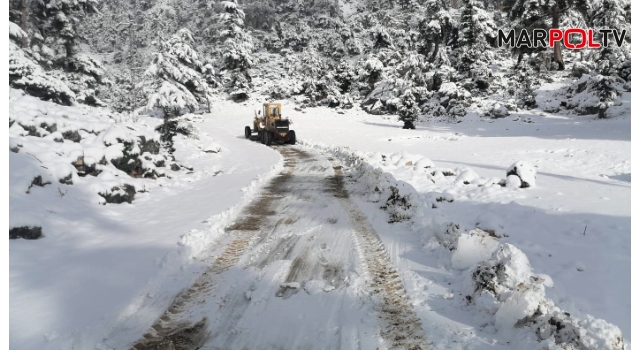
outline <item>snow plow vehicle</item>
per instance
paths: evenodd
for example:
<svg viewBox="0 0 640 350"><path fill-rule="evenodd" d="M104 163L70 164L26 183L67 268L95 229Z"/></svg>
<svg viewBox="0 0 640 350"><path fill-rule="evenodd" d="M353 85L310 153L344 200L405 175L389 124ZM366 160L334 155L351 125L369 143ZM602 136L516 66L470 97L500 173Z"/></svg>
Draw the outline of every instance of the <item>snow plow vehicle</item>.
<svg viewBox="0 0 640 350"><path fill-rule="evenodd" d="M268 146L275 142L287 144L296 144L296 135L294 130L289 130L292 123L289 119L282 117L282 106L278 103L264 103L262 110L258 110L254 111L255 116L252 129L249 125L245 127L245 137L248 139L256 139Z"/></svg>

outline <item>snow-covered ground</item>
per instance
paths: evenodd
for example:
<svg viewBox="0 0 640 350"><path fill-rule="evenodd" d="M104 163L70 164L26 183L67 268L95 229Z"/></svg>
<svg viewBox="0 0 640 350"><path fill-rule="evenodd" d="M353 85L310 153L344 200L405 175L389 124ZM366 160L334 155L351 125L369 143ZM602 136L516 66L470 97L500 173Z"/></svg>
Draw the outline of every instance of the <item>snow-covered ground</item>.
<svg viewBox="0 0 640 350"><path fill-rule="evenodd" d="M498 121L469 115L462 124L420 122L415 130L402 130L394 117L369 115L361 111L318 108L295 111L296 104L284 101L284 113L293 119L297 137L306 146L324 154L355 154L417 192L416 203L430 203L430 211L459 226L459 232L470 233L456 242L458 249L446 256L436 245L437 234L420 225L420 218L389 224L389 213L379 209L380 204L367 199L368 189L351 182L348 188L364 195L354 199L376 229L400 276L428 339L438 348L511 348L507 341L521 339L503 329L512 315L503 310L498 321L485 311L497 307L485 301L465 302L469 265L490 257L496 239L470 234L476 226L499 237L499 244L510 243L525 254L534 273L542 279L547 298L579 321L590 315L620 327L628 345L631 341L630 308L630 175L630 112L612 120L550 114L538 110L516 113ZM199 140L177 136L175 158L183 167L180 171L164 170L171 178L131 179L148 192L137 193L133 203L101 205L93 183L101 178L73 177L73 185L60 184L53 176L51 186L33 186L27 196L17 192L10 195L11 219L30 218L23 202L40 209L34 217L43 228L44 238L36 241L14 240L10 241L10 348L32 349L95 348L106 337L151 325L179 291L193 283L206 264L190 258L216 251L216 243L224 238L221 229L232 221L244 204L255 198L261 185L282 167L281 156L272 149L244 139L243 128L251 122L254 107L263 101L253 100L241 105L221 100L213 104L211 114L191 117L200 134ZM9 156L34 167L40 166L25 153L29 148L46 158L42 162L58 161L69 141L58 143L45 137L23 136L10 134L10 148L22 143L22 150ZM12 93L12 116L25 109L48 111L49 117L82 122L81 115L95 109L56 106ZM521 189L496 185L516 161L531 163L536 172L535 187ZM108 116L96 116L94 133L80 141L86 154L111 126L145 129L139 123L119 122ZM477 252L475 241L483 241L488 248ZM220 153L203 152L220 145ZM151 128L159 121L141 120ZM121 179L124 175L113 170L110 174ZM16 175L15 184L28 180ZM622 107L631 104L627 93ZM302 298L293 304L305 308Z"/></svg>
<svg viewBox="0 0 640 350"><path fill-rule="evenodd" d="M387 120L360 112L339 114L329 109L315 109L302 112L291 111L299 138L334 146L346 146L359 151L372 152L366 155L370 162L413 186L421 193L437 192L446 194L454 202L438 204L450 219L468 229L477 227L493 230L504 236L501 241L512 243L526 253L535 272L549 274L554 286L546 290L556 304L578 315L587 313L619 325L627 340L631 339L630 314L630 251L631 152L629 115L613 120L601 121L589 116L583 117L550 115L543 112L515 114L502 120L490 120L471 117L459 124L420 124L416 130L401 130L401 123L391 118ZM489 188L456 182L456 176L433 183L425 170L406 163L424 157L431 159L437 168L446 168L461 171L468 169L482 178L505 178L508 167L521 159L534 165L537 172L536 187L527 189ZM380 153L388 155L384 162Z"/></svg>
<svg viewBox="0 0 640 350"><path fill-rule="evenodd" d="M68 159L56 156L72 146L82 154L83 147L86 163L88 150L103 154L104 143L86 139L78 143L67 140L56 142L46 137L20 136L11 130L10 143L24 145L17 153L10 152L10 220L12 225L42 225L44 238L37 240L11 240L9 268L10 300L10 349L93 348L112 323L116 323L136 299L167 279L175 279L176 283L165 283L163 293L170 297L195 277L188 274L192 254L217 238L214 231L192 243L188 238L180 238L191 231L207 228L218 220L224 221L233 214L231 207L240 203L243 196L253 182L258 186L260 177L275 170L281 159L278 154L260 145L241 139L235 129L226 129L217 119L192 117L199 131L199 140L178 136L175 143L177 163L194 169L169 170L169 163L156 169L169 175L155 179L132 178L109 165L99 176L79 177ZM133 128L142 129L142 124L157 125L159 120L120 121L118 116L87 107L62 107L27 96L16 90L11 90L11 119L45 115L60 126L63 121L76 124L76 129L93 127L96 131ZM136 193L133 203L105 204L94 187L122 183L133 183L147 192ZM66 164L74 175L72 185L63 184L47 171L53 168L48 164ZM34 186L25 194L33 175L41 172L52 183L43 187ZM223 148L217 153L205 153L213 143ZM105 136L100 131L97 138Z"/></svg>
<svg viewBox="0 0 640 350"><path fill-rule="evenodd" d="M370 161L416 188L420 193L439 192L451 197L455 201L439 205L449 218L469 229L476 227L493 230L505 236L502 241L512 243L526 253L535 271L549 275L555 284L547 292L557 304L571 312L588 313L618 325L627 339L631 338L630 316L631 234L630 204L631 150L629 116L607 121L597 120L590 116L583 117L550 115L543 112L533 114L523 113L520 118L530 118L531 122L514 121L518 114L498 121L470 117L461 124L420 124L416 130L402 130L399 122L357 112L341 115L329 109L316 109L303 112L291 111L297 134L300 139L367 152ZM410 159L417 160L423 157L431 159L437 168L470 169L478 176L488 179L506 177L507 168L517 161L524 160L535 166L537 187L525 189L489 188L462 184L454 177L432 184L425 170L406 164ZM375 151L387 154L386 162Z"/></svg>

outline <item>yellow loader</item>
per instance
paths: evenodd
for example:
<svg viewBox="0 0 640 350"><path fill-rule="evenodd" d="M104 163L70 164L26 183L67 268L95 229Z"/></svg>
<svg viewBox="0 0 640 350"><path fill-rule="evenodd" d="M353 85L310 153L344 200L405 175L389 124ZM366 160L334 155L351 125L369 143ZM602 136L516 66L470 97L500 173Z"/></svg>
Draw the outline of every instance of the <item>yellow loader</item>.
<svg viewBox="0 0 640 350"><path fill-rule="evenodd" d="M282 117L282 106L278 103L264 103L262 110L257 110L254 112L255 116L252 129L249 125L245 127L245 137L248 139L255 139L259 140L264 144L268 146L275 142L283 143L292 145L296 143L296 135L294 130L289 130L292 123L289 119Z"/></svg>

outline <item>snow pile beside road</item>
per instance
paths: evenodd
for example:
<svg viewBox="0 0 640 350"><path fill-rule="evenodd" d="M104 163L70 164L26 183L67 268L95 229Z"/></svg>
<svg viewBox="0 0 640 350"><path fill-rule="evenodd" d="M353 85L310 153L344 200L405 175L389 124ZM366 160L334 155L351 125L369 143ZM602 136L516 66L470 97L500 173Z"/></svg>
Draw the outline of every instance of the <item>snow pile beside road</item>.
<svg viewBox="0 0 640 350"><path fill-rule="evenodd" d="M219 237L225 233L225 230L244 208L252 201L263 186L266 183L277 174L283 170L284 163L281 157L281 161L271 167L269 171L260 175L247 186L242 188L243 196L239 203L235 204L227 210L211 217L206 221L213 223L210 227L205 230L192 230L182 236L179 245L183 248L176 252L176 257L168 257L168 259L178 258L175 261L182 261L196 258L202 258L202 253L211 251L211 246Z"/></svg>
<svg viewBox="0 0 640 350"><path fill-rule="evenodd" d="M541 342L537 349L553 349L559 347L563 349L623 349L624 344L622 334L619 328L603 320L596 319L589 315L583 320L577 319L555 305L545 294L545 278L534 274L524 253L511 244L497 244L498 240L494 238L493 245L480 244L482 254L492 251L490 256L467 269L463 273L467 280L465 293L468 303L495 316L494 320L497 330L504 333L517 332L511 337L520 342L531 338L531 331L537 336L533 340ZM471 236L472 232L468 235L462 235L461 240L465 237ZM455 252L453 258L457 257Z"/></svg>
<svg viewBox="0 0 640 350"><path fill-rule="evenodd" d="M359 186L356 188L357 194L364 196L371 202L380 202L382 206L390 215L389 222L399 222L411 219L415 212L420 207L417 193L413 187L403 182L399 182L390 174L372 165L365 160L366 155L351 150L345 147L336 147L328 148L323 146L302 141L298 142L324 151L334 155L346 164L352 171L351 176L358 181ZM413 162L404 158L400 161Z"/></svg>
<svg viewBox="0 0 640 350"><path fill-rule="evenodd" d="M41 226L54 207L75 201L98 204L132 202L136 193L148 191L154 179L166 176L165 165L172 159L171 155L161 150L160 135L152 129L159 121L148 118L138 123L118 121L122 116L100 109L85 107L65 107L42 101L30 96L26 96L22 91L11 89L10 94L9 133L10 185L10 228L25 226Z"/></svg>
<svg viewBox="0 0 640 350"><path fill-rule="evenodd" d="M417 156L398 153L390 155L355 152L347 147L330 147L304 142L307 145L320 149L341 159L349 168L348 173L354 183L355 192L371 202L382 203L381 207L389 213L389 223L410 220L412 230L423 235L428 247L448 257L452 271L461 270L464 282L459 284L458 294L464 295L464 303L478 313L488 314L497 331L506 338L518 343L529 342L536 344L536 349L622 349L624 345L622 333L616 326L588 315L583 319L578 319L556 306L545 294L545 278L534 274L525 254L513 245L501 242L495 231L501 226L494 216L482 218L481 223L488 230L476 229L468 232L448 220L431 201L432 197L423 197L409 184L396 180L394 176L376 164L388 167L403 167L410 171L419 172L432 182L449 180L433 175L435 167L431 161ZM469 169L455 169L450 176L456 176L455 184L471 185L481 192L483 187L501 190L504 185L494 179L483 179ZM535 172L523 162L517 162L510 170L518 167L516 174L531 184L535 184ZM436 203L446 201L445 197L436 197ZM417 163L425 164L425 167L412 166Z"/></svg>
<svg viewBox="0 0 640 350"><path fill-rule="evenodd" d="M497 238L493 237L485 231L477 229L472 231L468 234L463 234L458 237L457 241L457 245L451 257L451 264L454 269L467 269L485 260L490 258L492 254L498 246L499 242Z"/></svg>
<svg viewBox="0 0 640 350"><path fill-rule="evenodd" d="M161 120L148 117L128 117L103 108L84 106L64 106L40 100L11 88L9 122L10 238L42 239L35 241L12 239L10 243L11 348L32 349L92 348L123 321L128 331L146 316L151 323L157 316L155 306L168 304L179 290L197 276L202 263L191 259L220 237L215 229L207 230L208 226L221 227L232 213L216 215L239 203L243 194L241 189L278 163L278 154L260 145L249 143L220 128L203 116L186 115L165 126ZM124 322L127 316L138 317L130 323ZM260 159L251 164L249 160L257 154ZM251 186L244 191L250 197L253 191ZM259 187L262 180L256 180L252 187ZM140 315L140 305L148 305Z"/></svg>

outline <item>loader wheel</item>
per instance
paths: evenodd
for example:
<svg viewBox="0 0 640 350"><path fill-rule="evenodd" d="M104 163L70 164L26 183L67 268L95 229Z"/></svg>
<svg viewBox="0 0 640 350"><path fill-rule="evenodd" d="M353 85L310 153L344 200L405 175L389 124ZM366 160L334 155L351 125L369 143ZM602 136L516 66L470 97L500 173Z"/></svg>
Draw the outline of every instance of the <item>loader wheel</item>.
<svg viewBox="0 0 640 350"><path fill-rule="evenodd" d="M296 143L296 136L295 131L291 130L290 133L290 137L288 143L292 145L295 145Z"/></svg>
<svg viewBox="0 0 640 350"><path fill-rule="evenodd" d="M251 137L251 128L248 126L246 126L245 129L245 138L248 139Z"/></svg>
<svg viewBox="0 0 640 350"><path fill-rule="evenodd" d="M258 133L258 137L261 143L264 144L265 144L265 132L263 131L259 131Z"/></svg>
<svg viewBox="0 0 640 350"><path fill-rule="evenodd" d="M272 145L273 137L272 133L267 131L265 134L265 144L268 146Z"/></svg>

